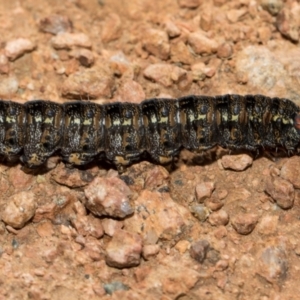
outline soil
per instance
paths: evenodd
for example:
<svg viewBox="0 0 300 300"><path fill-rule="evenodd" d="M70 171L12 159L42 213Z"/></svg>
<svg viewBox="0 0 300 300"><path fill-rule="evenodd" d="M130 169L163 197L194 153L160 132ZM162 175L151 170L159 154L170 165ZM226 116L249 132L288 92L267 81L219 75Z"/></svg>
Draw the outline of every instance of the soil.
<svg viewBox="0 0 300 300"><path fill-rule="evenodd" d="M0 299L267 299L299 299L300 258L299 223L300 203L299 156L263 152L257 157L252 153L230 153L222 149L215 149L211 152L197 157L184 150L175 166L168 168L143 161L131 166L121 175L110 164L96 163L85 168L68 169L58 156L48 159L46 170L33 172L25 169L21 164L0 164ZM52 100L62 103L75 99L100 103L119 101L139 103L146 98L167 97L177 98L185 95L258 94L289 99L300 105L300 20L300 2L289 0L208 0L121 1L113 0L70 0L62 2L55 0L33 0L13 1L0 0L0 95L2 99L24 102L34 99Z"/></svg>

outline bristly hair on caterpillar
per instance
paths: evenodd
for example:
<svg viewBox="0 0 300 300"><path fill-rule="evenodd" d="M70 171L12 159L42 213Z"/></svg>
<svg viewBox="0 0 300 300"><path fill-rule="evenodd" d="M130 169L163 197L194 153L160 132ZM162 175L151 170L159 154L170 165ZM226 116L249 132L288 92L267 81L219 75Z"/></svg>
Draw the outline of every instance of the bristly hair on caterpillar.
<svg viewBox="0 0 300 300"><path fill-rule="evenodd" d="M30 101L24 104L0 100L0 154L8 158L19 156L26 167L35 168L43 164L54 152L59 151L64 161L71 165L84 165L97 158L102 157L116 165L120 172L126 166L140 159L144 153L148 153L155 162L162 164L170 162L179 154L180 150L184 148L194 152L201 152L212 148L218 145L224 148L236 150L241 149L255 151L261 148L266 149L274 149L281 148L291 154L298 150L300 138L300 110L298 106L288 99L271 98L261 95L248 95L196 96L192 95L176 99L150 99L137 104L122 102L112 103L101 105L90 102L80 101L69 102L62 104L41 100Z"/></svg>

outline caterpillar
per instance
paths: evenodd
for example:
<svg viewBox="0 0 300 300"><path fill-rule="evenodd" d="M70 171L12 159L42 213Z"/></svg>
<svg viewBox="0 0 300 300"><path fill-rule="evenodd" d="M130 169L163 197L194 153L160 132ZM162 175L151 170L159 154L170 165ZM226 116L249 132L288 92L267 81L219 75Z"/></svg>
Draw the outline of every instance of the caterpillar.
<svg viewBox="0 0 300 300"><path fill-rule="evenodd" d="M149 99L138 104L117 102L101 105L86 101L77 101L60 104L53 102L41 100L30 101L24 104L10 101L0 101L0 154L6 158L19 157L26 167L35 168L44 164L47 159L56 151L60 151L63 161L71 165L84 165L102 155L120 170L124 167L140 159L145 152L149 154L154 161L161 164L169 163L184 148L197 153L218 146L230 149L239 149L256 150L260 148L283 148L290 154L297 150L300 139L300 108L289 99L272 98L261 95L236 95L232 94L212 97L191 95L176 99Z"/></svg>

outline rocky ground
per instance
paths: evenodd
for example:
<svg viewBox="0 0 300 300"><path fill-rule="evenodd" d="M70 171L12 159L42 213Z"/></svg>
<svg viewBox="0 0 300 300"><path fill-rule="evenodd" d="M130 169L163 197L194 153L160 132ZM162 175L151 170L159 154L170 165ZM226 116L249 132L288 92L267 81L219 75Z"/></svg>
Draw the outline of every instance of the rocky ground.
<svg viewBox="0 0 300 300"><path fill-rule="evenodd" d="M12 166L0 164L0 299L275 299L299 299L300 255L299 228L300 200L299 157L275 157L267 152L254 159L252 153L230 154L218 148L214 153L201 159L202 164L196 164L190 153L184 151L174 170L142 161L130 167L121 176L110 166L99 163L84 169L67 169L57 156L47 162L48 172L27 173L20 164ZM216 95L229 93L246 94L259 93L274 97L286 97L300 104L300 1L262 0L166 0L162 1L142 0L125 1L87 0L33 0L13 1L0 0L0 98L25 102L32 99L48 99L63 102L73 99L87 99L100 103L115 101L141 102L144 98L163 97L177 97L190 94Z"/></svg>

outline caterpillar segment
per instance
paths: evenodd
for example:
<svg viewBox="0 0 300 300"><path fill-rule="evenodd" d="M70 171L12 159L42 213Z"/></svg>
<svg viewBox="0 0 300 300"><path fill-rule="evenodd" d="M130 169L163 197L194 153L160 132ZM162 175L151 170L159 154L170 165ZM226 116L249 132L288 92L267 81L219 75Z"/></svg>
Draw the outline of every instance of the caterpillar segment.
<svg viewBox="0 0 300 300"><path fill-rule="evenodd" d="M24 104L24 114L23 125L24 131L22 132L23 148L23 154L21 157L21 161L25 163L27 167L32 168L37 167L45 163L46 160L59 148L61 140L61 132L63 121L63 110L61 106L55 103L48 101L32 101Z"/></svg>
<svg viewBox="0 0 300 300"><path fill-rule="evenodd" d="M140 156L145 150L144 140L145 136L142 116L141 107L137 105L128 103L113 103L105 106L105 134L104 149L107 160L115 164L120 172L122 171L124 167L129 165L140 158Z"/></svg>
<svg viewBox="0 0 300 300"><path fill-rule="evenodd" d="M21 104L9 101L0 101L0 154L3 155L9 159L12 159L20 153L24 146L25 142L24 138L25 124L25 118L26 116L25 111L25 107Z"/></svg>
<svg viewBox="0 0 300 300"><path fill-rule="evenodd" d="M63 104L63 124L61 132L62 133L62 137L60 149L63 160L69 164L67 165L84 165L90 162L100 153L104 150L105 129L104 126L104 111L102 107L93 103L87 102L71 102Z"/></svg>

